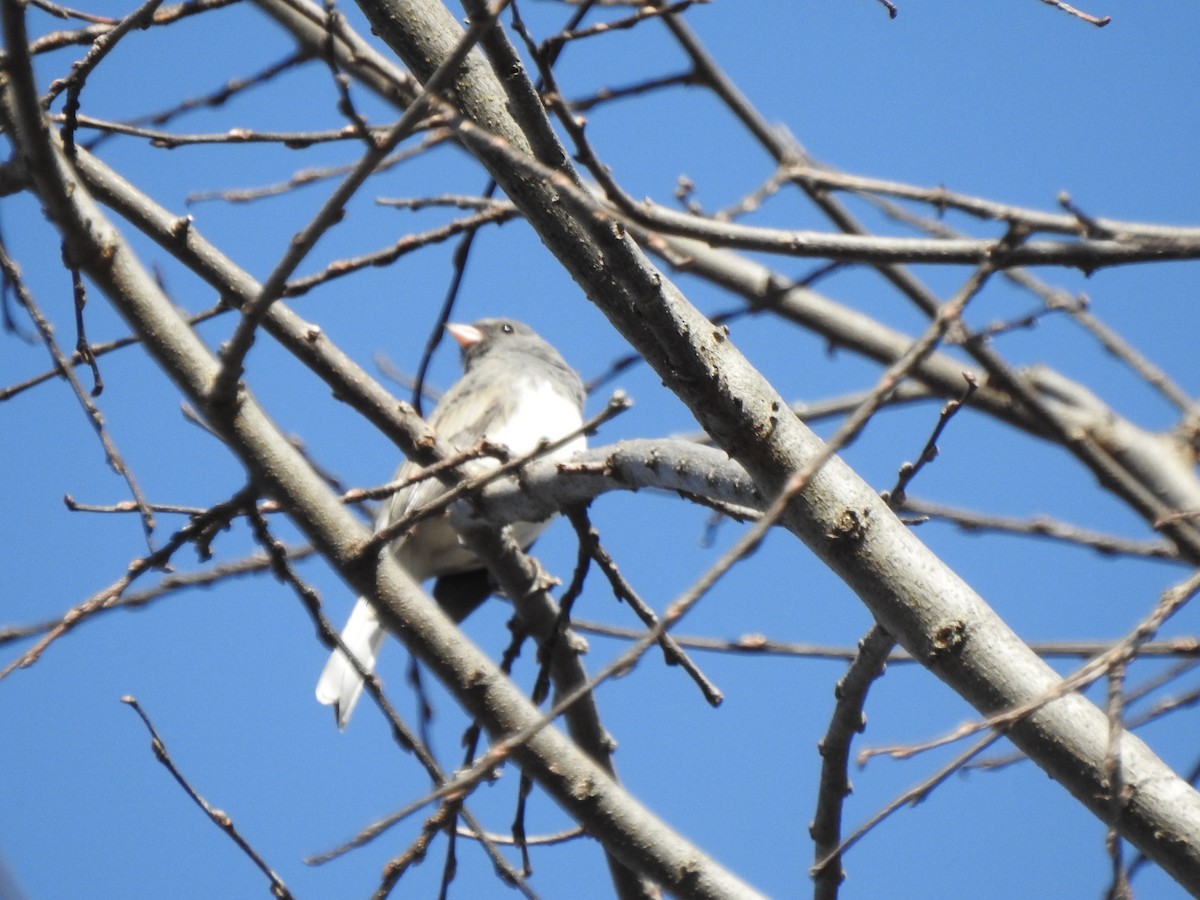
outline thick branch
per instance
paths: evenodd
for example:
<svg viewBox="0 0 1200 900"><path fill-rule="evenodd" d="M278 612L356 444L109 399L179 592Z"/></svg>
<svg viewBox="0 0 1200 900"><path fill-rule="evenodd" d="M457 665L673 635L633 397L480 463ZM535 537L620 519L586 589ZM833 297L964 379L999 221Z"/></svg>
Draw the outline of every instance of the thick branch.
<svg viewBox="0 0 1200 900"><path fill-rule="evenodd" d="M529 144L499 102L506 90L490 72L478 72L455 99L467 116L484 123L503 140L488 141L471 126L459 125L460 137L474 151L576 281L691 410L716 442L747 469L765 495L778 495L791 476L820 451L821 442L789 412L783 400L732 345L724 331L706 320L610 220L598 219L559 182L531 178L509 160ZM855 591L883 626L918 659L985 714L1023 704L1052 689L1060 680L965 583L903 526L869 486L842 462L834 458L789 506L784 523ZM1191 890L1200 891L1200 845L1190 838L1200 832L1200 796L1140 742L1129 736L1122 743L1122 770L1132 795L1121 825L1124 834ZM1008 736L1102 819L1110 814L1104 772L1108 726L1104 713L1080 696L1070 694L1014 725ZM413 0L361 0L376 31L421 78L428 75L459 28L441 5Z"/></svg>

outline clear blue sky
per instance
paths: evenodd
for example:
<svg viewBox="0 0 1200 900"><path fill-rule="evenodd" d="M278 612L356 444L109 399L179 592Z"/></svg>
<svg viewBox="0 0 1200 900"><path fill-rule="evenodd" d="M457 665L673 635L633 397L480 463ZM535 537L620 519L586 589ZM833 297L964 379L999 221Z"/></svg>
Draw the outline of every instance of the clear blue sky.
<svg viewBox="0 0 1200 900"><path fill-rule="evenodd" d="M417 764L392 744L381 716L366 703L343 735L311 694L325 654L294 596L265 576L95 619L0 684L0 852L30 897L267 897L265 881L155 763L144 728L118 698L131 693L144 704L181 769L212 804L224 809L300 898L369 896L381 865L410 841L419 818L352 856L315 870L301 863L425 790ZM1098 30L1034 0L999 4L902 2L895 21L871 0L789 4L716 0L686 17L732 78L770 120L784 124L814 156L846 170L1051 210L1064 189L1091 215L1196 225L1200 196L1196 102L1200 13L1193 4L1098 0L1113 24ZM818 755L841 663L699 654L697 659L728 699L714 712L682 674L653 655L599 695L622 777L647 804L750 883L772 896L806 895ZM953 779L919 807L902 810L849 854L843 897L955 897L1098 896L1107 884L1102 825L1029 763ZM135 518L66 512L61 495L103 505L128 497L65 384L52 382L0 405L4 538L0 543L0 625L51 619L116 579L145 548ZM920 534L1028 640L1118 637L1186 570L1012 538L972 537L930 524ZM681 89L589 113L591 138L631 194L669 202L677 177L688 175L705 210L728 206L771 174L770 162L702 91ZM1018 517L1042 513L1136 538L1149 530L1066 455L971 413L956 422L913 494ZM290 39L248 3L129 37L88 84L82 112L112 119L154 111L254 72L290 52ZM779 533L721 584L681 626L681 633L853 645L870 623L860 602L791 537ZM205 506L230 496L244 477L217 444L181 418L178 392L136 348L103 358L103 410L113 437L153 501ZM528 320L590 379L628 349L522 223L483 233L464 286L458 319L499 313ZM450 243L328 285L292 305L366 366L379 353L411 372L449 278ZM592 513L607 546L644 597L661 610L739 534L729 523L704 547L707 513L674 498L606 496ZM1076 273L1040 272L1051 284L1090 295L1098 313L1196 395L1196 265L1102 271L1087 281ZM397 464L397 451L264 338L250 355L248 381L269 414L350 485L381 483ZM250 146L159 149L121 139L98 152L164 205L181 213L191 192L272 184L303 168L354 160L357 149L340 143L297 152ZM486 178L446 150L374 179L301 271L375 248L448 215L377 209L372 198L481 190ZM1014 365L1044 362L1089 385L1117 410L1150 430L1172 425L1171 408L1064 320L1050 319L997 345ZM811 401L872 385L876 368L772 319L736 322L731 337L789 398ZM201 110L167 127L180 131L339 128L328 72L316 63L215 110ZM329 189L325 184L253 204L195 203L196 227L260 279ZM871 694L864 747L921 741L972 717L968 706L918 667L894 666ZM568 48L558 75L568 97L681 70L684 59L655 22ZM28 198L0 201L3 237L66 346L73 344L69 281L58 266L59 246ZM881 416L845 456L881 490L923 445L938 408L928 404ZM637 401L598 441L693 432L695 422L649 370L635 367L616 379ZM533 887L546 898L607 897L609 885L599 851L585 846L535 850ZM845 817L852 827L952 757L943 750L900 763L879 759L857 772ZM871 273L847 272L820 284L827 294L916 334L920 318ZM1143 735L1178 770L1195 764L1194 717L1183 712ZM216 298L156 249L136 238L180 306L199 311ZM504 896L482 854L462 843L453 897ZM471 801L494 831L509 827L517 791L514 770ZM4 334L0 386L45 370L45 351ZM995 285L970 310L977 325L1034 309L1034 298ZM453 767L464 718L435 687L434 746ZM507 642L506 607L494 602L467 624L472 638L497 657ZM770 201L755 222L792 227L829 227L795 196ZM558 522L537 546L545 565L566 580L575 556L569 527ZM593 575L577 616L635 626ZM400 710L413 713L403 651L389 645L380 672ZM435 897L445 845L440 841L396 896ZM302 566L339 622L354 598L323 566ZM522 13L541 37L569 15L558 4L523 0ZM126 333L98 293L86 310L93 341ZM679 283L701 309L719 313L739 301L686 276ZM566 817L535 795L527 824L531 834L564 828ZM1168 879L1150 870L1134 882L1140 899L1182 896ZM234 559L253 546L241 525L214 541L220 559ZM84 52L77 48L38 59L43 86ZM918 271L947 297L966 273ZM448 385L458 365L448 350L437 357L432 382ZM597 668L624 645L593 636L591 665ZM1196 613L1184 611L1166 633L1196 633ZM65 25L31 9L31 29L39 34ZM201 329L215 347L231 325L223 319ZM813 264L775 258L779 271L802 276ZM118 16L133 6L108 1L86 9ZM382 107L355 93L373 121L387 121ZM526 651L517 678L533 683L532 652ZM160 541L184 520L160 516ZM27 645L0 647L1 666ZM195 554L180 554L177 569L197 568ZM1133 685L1158 669L1135 668Z"/></svg>

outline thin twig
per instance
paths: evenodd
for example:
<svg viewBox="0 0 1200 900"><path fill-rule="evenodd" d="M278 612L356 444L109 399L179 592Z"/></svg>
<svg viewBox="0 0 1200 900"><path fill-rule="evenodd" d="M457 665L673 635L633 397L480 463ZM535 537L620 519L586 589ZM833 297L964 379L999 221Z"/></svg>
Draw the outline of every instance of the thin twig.
<svg viewBox="0 0 1200 900"><path fill-rule="evenodd" d="M354 169L352 164L300 169L285 181L257 188L197 192L186 195L185 202L188 205L219 200L230 203L249 203L265 198L277 196L326 180L345 175ZM415 146L398 151L387 157L376 167L374 174L378 175L447 142L451 133L446 128L435 128L423 137Z"/></svg>
<svg viewBox="0 0 1200 900"><path fill-rule="evenodd" d="M144 534L149 550L154 553L153 533L155 524L153 513L136 477L123 459L108 431L103 414L88 395L76 376L69 359L63 352L55 339L52 325L42 314L25 284L16 263L10 258L4 245L0 242L0 272L13 289L18 302L30 317L59 374L67 381L97 435L105 454L106 460L113 471L124 478L140 511Z"/></svg>
<svg viewBox="0 0 1200 900"><path fill-rule="evenodd" d="M429 246L438 244L460 235L474 235L481 227L491 224L503 224L517 218L519 214L511 204L496 203L490 208L419 233L406 235L388 247L350 258L331 261L322 271L288 281L282 293L284 297L293 298L304 294L318 286L338 278L353 274L366 268L387 266L409 254Z"/></svg>
<svg viewBox="0 0 1200 900"><path fill-rule="evenodd" d="M175 552L188 543L195 543L203 553L216 530L223 528L253 502L254 494L248 489L244 489L229 500L219 503L192 519L172 536L162 548L129 564L125 573L111 585L70 610L31 648L0 671L0 682L18 668L25 668L35 663L48 646L98 612L119 602L128 586L137 578L151 570L165 567Z"/></svg>
<svg viewBox="0 0 1200 900"><path fill-rule="evenodd" d="M1124 555L1183 562L1177 547L1166 541L1139 541L1079 527L1044 516L1021 518L979 513L973 511L906 496L899 512L912 514L927 519L942 519L956 525L967 533L993 531L1039 537L1075 544L1090 548L1104 555Z"/></svg>
<svg viewBox="0 0 1200 900"><path fill-rule="evenodd" d="M961 408L969 402L977 387L976 379L968 372L963 372L967 385L961 397L947 402L943 407L936 425L915 463L906 462L901 466L895 486L882 496L892 509L899 509L904 505L907 487L922 469L936 458L939 452L937 443L950 421Z"/></svg>
<svg viewBox="0 0 1200 900"><path fill-rule="evenodd" d="M1121 835L1125 809L1131 797L1131 790L1126 786L1122 761L1121 743L1125 730L1123 719L1124 706L1123 685L1126 668L1124 661L1118 661L1108 671L1108 740L1102 769L1105 778L1109 801L1108 818L1105 840L1106 848L1110 859L1112 878L1107 895L1114 900L1133 900L1123 859L1123 839Z"/></svg>
<svg viewBox="0 0 1200 900"><path fill-rule="evenodd" d="M628 605L647 627L653 628L658 623L658 618L651 607L641 598L620 572L614 560L601 544L599 534L583 508L567 510L567 516L575 530L581 545L600 568L608 580L615 597ZM659 642L667 665L679 665L693 680L709 704L715 708L721 705L724 698L723 693L699 668L669 634L664 634Z"/></svg>
<svg viewBox="0 0 1200 900"><path fill-rule="evenodd" d="M825 857L817 862L810 871L817 874L835 859L840 859L852 847L878 825L902 807L918 803L955 773L961 770L976 756L1000 739L1001 735L997 733L988 735L948 763L929 778L900 795L872 816L867 821L848 836L832 851Z"/></svg>
<svg viewBox="0 0 1200 900"><path fill-rule="evenodd" d="M141 719L152 737L152 748L157 760L166 767L174 779L210 820L229 836L254 864L270 881L272 895L282 900L291 900L293 895L282 880L236 828L231 817L224 811L211 806L189 782L172 760L165 745L147 714L134 697L126 695L120 701L132 707Z"/></svg>
<svg viewBox="0 0 1200 900"><path fill-rule="evenodd" d="M62 377L62 369L57 367L5 388L0 388L0 402L6 401L31 388L57 377ZM88 345L87 354L93 361L113 351L140 343L141 339L134 335L107 342ZM230 310L223 302L219 302L211 307L186 319L189 325L199 324ZM68 364L75 366L89 364L81 351L77 349L70 359Z"/></svg>
<svg viewBox="0 0 1200 900"><path fill-rule="evenodd" d="M554 51L568 42L631 28L648 19L682 12L696 3L705 3L709 0L677 0L677 2L659 5L644 5L627 17L598 23L581 29L563 29L548 38L541 46L541 52Z"/></svg>
<svg viewBox="0 0 1200 900"><path fill-rule="evenodd" d="M1111 16L1106 16L1098 17L1084 12L1060 0L1041 0L1041 2L1056 8L1072 16L1098 27L1103 27L1107 25L1111 22Z"/></svg>
<svg viewBox="0 0 1200 900"><path fill-rule="evenodd" d="M864 730L867 721L863 712L868 691L885 670L887 660L896 642L886 630L875 623L860 641L855 659L846 673L838 682L834 692L836 704L830 723L818 746L822 760L817 805L809 832L814 842L814 866L810 871L815 883L814 897L818 900L833 900L844 877L839 851L843 805L851 790L848 769L851 745L855 734Z"/></svg>

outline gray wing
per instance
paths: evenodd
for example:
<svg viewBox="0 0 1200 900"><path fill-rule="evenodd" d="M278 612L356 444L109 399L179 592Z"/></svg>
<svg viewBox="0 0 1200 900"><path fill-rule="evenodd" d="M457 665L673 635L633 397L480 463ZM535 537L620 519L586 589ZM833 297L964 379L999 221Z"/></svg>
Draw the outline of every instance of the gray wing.
<svg viewBox="0 0 1200 900"><path fill-rule="evenodd" d="M481 366L460 379L444 394L429 417L429 423L441 438L462 451L474 446L507 414L512 394L494 375L489 366ZM376 521L376 531L433 501L444 492L444 485L436 478L428 478L395 494L381 509ZM393 481L414 476L422 467L406 460L396 471Z"/></svg>

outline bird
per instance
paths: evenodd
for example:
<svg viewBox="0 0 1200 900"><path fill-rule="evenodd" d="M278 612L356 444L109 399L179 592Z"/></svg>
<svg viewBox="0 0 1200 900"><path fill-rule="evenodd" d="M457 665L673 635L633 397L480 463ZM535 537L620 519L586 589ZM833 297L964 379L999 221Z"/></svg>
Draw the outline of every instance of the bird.
<svg viewBox="0 0 1200 900"><path fill-rule="evenodd" d="M508 318L483 318L471 324L449 323L444 327L460 347L463 374L439 400L427 421L440 437L462 451L484 440L505 446L514 457L532 452L544 441L555 441L578 430L579 434L546 456L553 459L563 459L587 447L581 430L585 391L580 378L555 348L526 324ZM434 597L455 621L461 621L493 591L490 578L475 555L462 544L445 511L421 522L391 542L387 549L417 584L436 577ZM363 690L363 681L340 649L334 649L318 680L315 694L320 703L333 706L338 728L344 730ZM373 604L364 597L358 598L341 635L344 644L369 672L374 670L386 634ZM447 489L437 478L427 478L396 492L382 505L375 522L376 533L402 517L438 499ZM527 550L550 521L516 523L511 527L518 544ZM488 456L464 465L464 469L474 475L500 464ZM395 481L417 475L420 467L408 460L396 470Z"/></svg>

